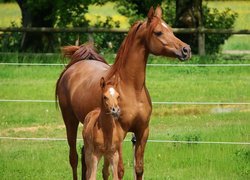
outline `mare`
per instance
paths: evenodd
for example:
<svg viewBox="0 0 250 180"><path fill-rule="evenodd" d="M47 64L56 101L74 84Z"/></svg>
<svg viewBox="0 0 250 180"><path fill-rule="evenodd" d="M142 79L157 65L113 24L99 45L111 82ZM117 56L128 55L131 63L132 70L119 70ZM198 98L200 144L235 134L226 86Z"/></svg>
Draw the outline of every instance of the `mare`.
<svg viewBox="0 0 250 180"><path fill-rule="evenodd" d="M155 10L152 6L149 11L147 20L140 22L136 22L130 29L127 35L119 49L113 65L109 66L104 59L93 50L90 45L84 46L67 46L62 49L63 53L72 60L69 63L61 74L56 85L56 99L58 99L61 111L66 128L67 137L69 148L69 158L73 173L73 179L77 179L77 171L78 157L76 147L77 130L79 122L84 123L85 116L92 110L97 107L101 107L101 103L100 97L102 92L98 82L102 76L106 80L117 79L117 90L120 95L120 100L119 105L122 110L119 119L125 137L128 132L133 132L136 138L134 150L135 163L134 167L136 179L142 179L144 170L144 152L149 133L149 122L152 109L152 105L149 93L146 87L146 65L149 54L159 55L177 58L182 61L189 59L191 56L191 47L177 38L173 33L171 29L162 19L162 11L159 5ZM124 171L122 159L119 158L118 170L119 172L119 178L122 178ZM119 154L122 154L122 148L120 147Z"/></svg>
<svg viewBox="0 0 250 180"><path fill-rule="evenodd" d="M88 113L84 121L84 129L82 133L84 141L84 153L83 159L85 159L86 167L86 179L96 180L97 165L99 161L102 156L104 156L104 164L102 172L103 172L103 179L108 180L109 174L109 166L111 163L112 169L113 179L118 180L118 167L119 155L118 150L121 145L124 138L124 134L121 126L119 121L120 109L118 104L119 98L119 93L115 90L115 86L111 83L105 82L103 76L100 81L100 86L102 90L102 97L99 98L102 99L102 106L95 109Z"/></svg>

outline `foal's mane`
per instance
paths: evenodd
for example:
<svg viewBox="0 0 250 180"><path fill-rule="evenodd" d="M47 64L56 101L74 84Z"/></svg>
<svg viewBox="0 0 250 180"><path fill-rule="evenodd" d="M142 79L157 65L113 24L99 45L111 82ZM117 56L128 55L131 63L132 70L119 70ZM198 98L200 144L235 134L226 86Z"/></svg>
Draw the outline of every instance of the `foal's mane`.
<svg viewBox="0 0 250 180"><path fill-rule="evenodd" d="M125 65L129 49L131 46L133 40L134 40L136 33L141 25L143 24L141 23L143 22L139 21L135 23L131 26L131 27L126 38L123 41L117 53L114 64L112 65L110 70L107 76L107 79L109 79L118 71Z"/></svg>

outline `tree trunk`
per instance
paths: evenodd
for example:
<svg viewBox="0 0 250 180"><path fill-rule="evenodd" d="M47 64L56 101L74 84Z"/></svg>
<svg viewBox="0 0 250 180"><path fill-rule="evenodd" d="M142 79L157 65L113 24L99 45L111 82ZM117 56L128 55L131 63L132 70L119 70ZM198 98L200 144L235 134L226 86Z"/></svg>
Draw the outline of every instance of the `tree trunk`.
<svg viewBox="0 0 250 180"><path fill-rule="evenodd" d="M22 16L22 26L25 27L53 27L54 21L53 16L52 18L53 10L54 10L53 3L47 2L46 6L38 6L34 7L30 6L26 0L16 0L21 10ZM53 35L52 33L30 32L24 32L22 38L20 50L22 51L43 52L52 52L54 51L53 46Z"/></svg>
<svg viewBox="0 0 250 180"><path fill-rule="evenodd" d="M176 21L175 26L178 28L196 28L201 27L203 26L202 21L202 0L176 0ZM177 34L177 37L181 39L183 41L187 43L191 46L193 54L198 52L198 34Z"/></svg>

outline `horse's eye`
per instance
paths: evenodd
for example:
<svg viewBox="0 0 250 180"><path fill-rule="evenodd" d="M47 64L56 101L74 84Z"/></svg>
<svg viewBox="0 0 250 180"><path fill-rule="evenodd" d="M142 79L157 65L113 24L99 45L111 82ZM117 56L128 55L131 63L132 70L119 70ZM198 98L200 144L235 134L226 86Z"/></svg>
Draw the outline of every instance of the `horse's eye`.
<svg viewBox="0 0 250 180"><path fill-rule="evenodd" d="M104 100L108 100L108 99L105 95L104 98L103 96Z"/></svg>
<svg viewBox="0 0 250 180"><path fill-rule="evenodd" d="M162 32L160 31L158 31L153 33L157 36L161 36L162 34Z"/></svg>

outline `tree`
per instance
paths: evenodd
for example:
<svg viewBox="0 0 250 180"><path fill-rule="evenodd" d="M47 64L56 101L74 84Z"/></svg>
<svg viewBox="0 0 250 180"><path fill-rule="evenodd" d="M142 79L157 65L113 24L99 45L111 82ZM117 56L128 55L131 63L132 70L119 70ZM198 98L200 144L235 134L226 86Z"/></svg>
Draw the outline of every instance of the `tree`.
<svg viewBox="0 0 250 180"><path fill-rule="evenodd" d="M203 26L203 22L202 5L202 0L176 0L176 16L175 27L180 28L197 28ZM197 53L198 38L197 34L177 34L177 37L184 41L192 47L192 51L196 53Z"/></svg>
<svg viewBox="0 0 250 180"><path fill-rule="evenodd" d="M90 4L91 0L86 0L82 1L74 0L69 1L55 0L54 1L48 0L41 0L37 1L29 0L16 0L21 10L22 16L22 27L45 27L66 26L70 24L74 26L78 26L80 27L88 25L88 21L84 18L84 13L86 13L88 9L88 5ZM54 34L50 33L32 32L25 32L22 38L20 50L23 51L46 52L54 51L55 38Z"/></svg>

